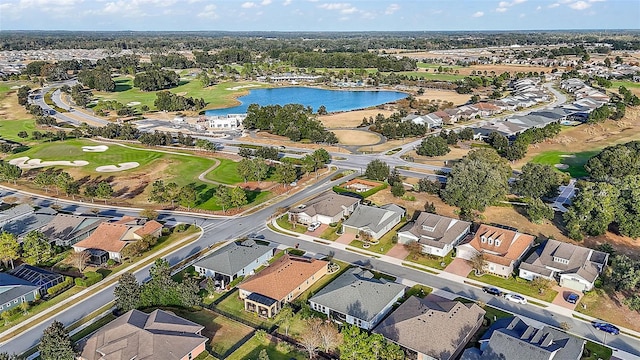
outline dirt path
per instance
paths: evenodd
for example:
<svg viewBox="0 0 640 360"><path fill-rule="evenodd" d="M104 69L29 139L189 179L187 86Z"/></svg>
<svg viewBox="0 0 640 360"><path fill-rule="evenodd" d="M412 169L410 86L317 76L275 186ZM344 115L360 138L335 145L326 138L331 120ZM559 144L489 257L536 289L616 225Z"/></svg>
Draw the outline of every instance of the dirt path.
<svg viewBox="0 0 640 360"><path fill-rule="evenodd" d="M205 183L209 183L209 184L226 186L230 187L230 185L207 179L206 178L205 176L210 172L220 165L220 161L219 160L214 158L213 161L214 159L215 164L206 170L198 176L198 180L199 180Z"/></svg>

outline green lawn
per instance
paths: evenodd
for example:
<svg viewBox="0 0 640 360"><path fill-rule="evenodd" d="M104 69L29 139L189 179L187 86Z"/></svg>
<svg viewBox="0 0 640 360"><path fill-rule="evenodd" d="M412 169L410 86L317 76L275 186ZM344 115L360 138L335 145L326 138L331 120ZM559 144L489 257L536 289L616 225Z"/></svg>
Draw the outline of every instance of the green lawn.
<svg viewBox="0 0 640 360"><path fill-rule="evenodd" d="M239 291L235 288L230 295L216 305L215 308L221 311L225 312L242 319L256 327L264 326L268 328L275 324L275 318L268 319L260 317L255 313L244 311L244 302L239 299Z"/></svg>
<svg viewBox="0 0 640 360"><path fill-rule="evenodd" d="M228 360L242 360L249 359L253 360L258 359L259 353L265 348L270 360L289 360L291 359L302 360L307 358L305 354L299 352L294 350L288 351L291 347L285 350L283 346L278 346L266 339L261 341L255 336L254 336L226 358Z"/></svg>
<svg viewBox="0 0 640 360"><path fill-rule="evenodd" d="M0 137L9 140L24 143L26 140L31 141L28 139L22 139L16 135L21 131L26 131L30 135L35 129L35 121L32 119L25 119L21 120L0 120Z"/></svg>
<svg viewBox="0 0 640 360"><path fill-rule="evenodd" d="M640 82L626 81L612 81L612 88L615 88L616 90L621 86L623 86L627 88L627 89L632 88L640 88Z"/></svg>
<svg viewBox="0 0 640 360"><path fill-rule="evenodd" d="M552 302L557 295L557 291L549 289L542 295L538 293L538 290L531 286L529 281L518 277L503 278L487 274L480 276L481 277L475 276L473 270L468 276L468 278L506 289L512 291L548 302Z"/></svg>
<svg viewBox="0 0 640 360"><path fill-rule="evenodd" d="M211 171L206 174L205 178L210 180L226 184L233 185L244 181L244 179L238 175L237 169L238 163L234 161L226 159L219 159L220 163L215 169Z"/></svg>
<svg viewBox="0 0 640 360"><path fill-rule="evenodd" d="M236 97L245 94L248 90L268 86L257 82L226 82L205 88L204 89L198 80L183 80L179 86L168 90L174 93L180 93L187 97L202 98L207 102L207 109L215 108L230 107L238 104ZM129 76L114 78L116 85L116 92L94 92L96 98L103 100L116 100L125 105L130 102L140 102L133 108L139 108L144 105L148 106L151 110L155 108L154 103L156 96L156 92L145 92L133 87L133 77ZM227 89L248 84L254 84L259 86L234 90Z"/></svg>
<svg viewBox="0 0 640 360"><path fill-rule="evenodd" d="M433 290L432 288L427 286L418 284L419 285L415 285L406 291L404 296L403 299L407 299L412 296L417 296L415 297L423 298L432 292Z"/></svg>
<svg viewBox="0 0 640 360"><path fill-rule="evenodd" d="M307 231L307 227L299 224L294 228L292 224L288 221L288 215L286 214L277 219L276 221L278 225L284 229L291 231L293 231L301 234L306 232Z"/></svg>
<svg viewBox="0 0 640 360"><path fill-rule="evenodd" d="M587 341L585 345L585 349L588 355L583 357L582 356L582 360L596 360L600 359L605 360L609 360L612 356L612 349L603 345L598 344L591 341Z"/></svg>
<svg viewBox="0 0 640 360"><path fill-rule="evenodd" d="M570 153L558 151L549 151L539 154L530 161L534 163L547 164L553 166L556 164L565 164L569 166L567 169L557 169L560 171L569 173L574 178L579 178L588 176L587 172L584 168L584 166L589 159L600 152L600 149L587 151L575 153Z"/></svg>
<svg viewBox="0 0 640 360"><path fill-rule="evenodd" d="M320 238L327 240L334 241L340 237L337 233L337 232L341 227L341 222L334 227L330 226L320 235Z"/></svg>
<svg viewBox="0 0 640 360"><path fill-rule="evenodd" d="M417 65L418 69L419 68L436 69L440 67L445 68L457 69L461 69L462 67L463 66L453 65L447 65L430 63L426 63L418 62Z"/></svg>
<svg viewBox="0 0 640 360"><path fill-rule="evenodd" d="M443 270L447 266L453 261L452 254L454 252L450 252L448 255L443 258L438 257L420 253L418 254L412 253L405 258L405 261L408 261L426 266L437 269ZM444 266L440 265L444 262Z"/></svg>
<svg viewBox="0 0 640 360"><path fill-rule="evenodd" d="M394 244L393 240L399 229L407 223L403 220L390 231L383 236L379 239L379 243L374 245L370 245L370 247L365 249L366 250L382 254L386 254L395 244ZM363 248L363 242L359 240L354 240L348 245L359 248Z"/></svg>
<svg viewBox="0 0 640 360"><path fill-rule="evenodd" d="M412 71L401 71L394 74L403 75L408 77L421 78L428 80L434 80L451 81L462 80L467 76L461 75L450 74L440 73L436 73ZM388 75L390 73L384 73Z"/></svg>

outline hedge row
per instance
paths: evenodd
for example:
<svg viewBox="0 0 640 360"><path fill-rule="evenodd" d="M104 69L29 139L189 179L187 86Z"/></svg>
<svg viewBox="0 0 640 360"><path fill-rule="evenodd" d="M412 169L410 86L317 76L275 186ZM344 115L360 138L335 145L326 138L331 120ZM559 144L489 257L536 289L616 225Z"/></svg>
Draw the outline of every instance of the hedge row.
<svg viewBox="0 0 640 360"><path fill-rule="evenodd" d="M54 296L63 291L67 288L71 286L73 283L73 278L68 276L66 276L63 282L60 283L47 289L47 292L49 296Z"/></svg>
<svg viewBox="0 0 640 360"><path fill-rule="evenodd" d="M381 185L364 192L356 192L337 186L333 186L333 191L339 194L354 194L360 197L365 198L366 198L388 187L388 183L385 183Z"/></svg>
<svg viewBox="0 0 640 360"><path fill-rule="evenodd" d="M103 278L102 274L95 272L88 272L85 274L85 278L76 278L74 283L78 286L83 287L88 287L102 280Z"/></svg>

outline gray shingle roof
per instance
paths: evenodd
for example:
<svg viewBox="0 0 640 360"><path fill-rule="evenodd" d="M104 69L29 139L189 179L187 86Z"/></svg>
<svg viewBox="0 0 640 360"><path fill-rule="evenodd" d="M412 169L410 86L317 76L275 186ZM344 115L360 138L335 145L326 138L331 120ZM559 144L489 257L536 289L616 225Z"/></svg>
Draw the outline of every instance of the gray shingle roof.
<svg viewBox="0 0 640 360"><path fill-rule="evenodd" d="M362 320L369 322L377 315L394 299L400 294L404 294L405 286L397 283L391 282L381 279L374 279L372 273L367 270L357 268L353 268L348 270L333 281L308 300L344 314L347 314Z"/></svg>
<svg viewBox="0 0 640 360"><path fill-rule="evenodd" d="M415 297L411 297L374 329L374 332L379 333L388 339L402 346L439 359L450 359L466 342L467 337L482 321L485 311L474 303L466 304L456 301L433 302Z"/></svg>
<svg viewBox="0 0 640 360"><path fill-rule="evenodd" d="M265 254L273 251L274 247L270 245L264 245L251 241L250 243L246 242L243 244L236 242L231 242L208 256L195 263L195 266L197 266L230 276L235 274Z"/></svg>
<svg viewBox="0 0 640 360"><path fill-rule="evenodd" d="M40 230L51 240L58 239L65 240L70 236L77 232L85 229L97 227L98 223L106 220L104 219L94 217L70 215L68 214L58 214Z"/></svg>
<svg viewBox="0 0 640 360"><path fill-rule="evenodd" d="M560 274L578 274L586 280L591 282L595 281L601 270L606 264L607 258L607 254L602 252L551 239L549 239L543 243L525 260L519 265L522 269L538 273L543 275L550 274L550 268L556 269ZM569 260L565 263L554 261L554 258Z"/></svg>
<svg viewBox="0 0 640 360"><path fill-rule="evenodd" d="M487 360L500 359L545 360L557 359L568 360L577 360L581 358L584 344L584 340L549 327L538 329L528 325L517 317L497 321L483 336L482 340L488 339L488 347L482 352L477 350L464 352L461 360Z"/></svg>
<svg viewBox="0 0 640 360"><path fill-rule="evenodd" d="M103 327L81 344L81 358L88 360L108 359L113 360L127 360L131 359L144 360L180 360L201 344L207 341L207 338L198 334L204 327L162 310L156 310L149 315L137 310L132 310Z"/></svg>
<svg viewBox="0 0 640 360"><path fill-rule="evenodd" d="M31 213L35 210L33 207L27 204L20 204L6 210L0 212L0 221L6 221L19 216Z"/></svg>
<svg viewBox="0 0 640 360"><path fill-rule="evenodd" d="M0 305L3 305L19 297L32 292L39 289L39 287L34 285L27 281L14 276L7 273L0 273Z"/></svg>
<svg viewBox="0 0 640 360"><path fill-rule="evenodd" d="M461 236L469 230L471 223L434 214L422 212L415 221L408 223L399 230L399 233L407 232L418 238L419 243L442 249L447 245L451 245Z"/></svg>
<svg viewBox="0 0 640 360"><path fill-rule="evenodd" d="M388 225L395 217L404 215L405 210L398 206L393 204L389 204L379 208L363 205L357 207L356 209L347 220L342 224L356 228L367 228L376 233Z"/></svg>
<svg viewBox="0 0 640 360"><path fill-rule="evenodd" d="M342 213L345 209L350 207L359 202L361 200L354 197L342 195L331 192L321 195L297 207L290 210L291 213L301 213L303 212L311 216L318 214L333 217Z"/></svg>
<svg viewBox="0 0 640 360"><path fill-rule="evenodd" d="M13 234L17 237L21 237L33 230L37 230L48 224L55 216L55 210L48 208L43 208L32 214L10 221L3 226L2 230Z"/></svg>

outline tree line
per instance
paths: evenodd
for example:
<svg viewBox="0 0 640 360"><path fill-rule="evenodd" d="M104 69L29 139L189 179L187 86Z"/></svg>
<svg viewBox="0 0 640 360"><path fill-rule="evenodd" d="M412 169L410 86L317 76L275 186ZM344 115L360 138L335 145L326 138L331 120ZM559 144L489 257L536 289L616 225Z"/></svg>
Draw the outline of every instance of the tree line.
<svg viewBox="0 0 640 360"><path fill-rule="evenodd" d="M160 69L150 69L145 72L137 73L134 78L134 86L139 88L143 91L154 91L172 88L178 86L180 81L179 76L175 71Z"/></svg>

